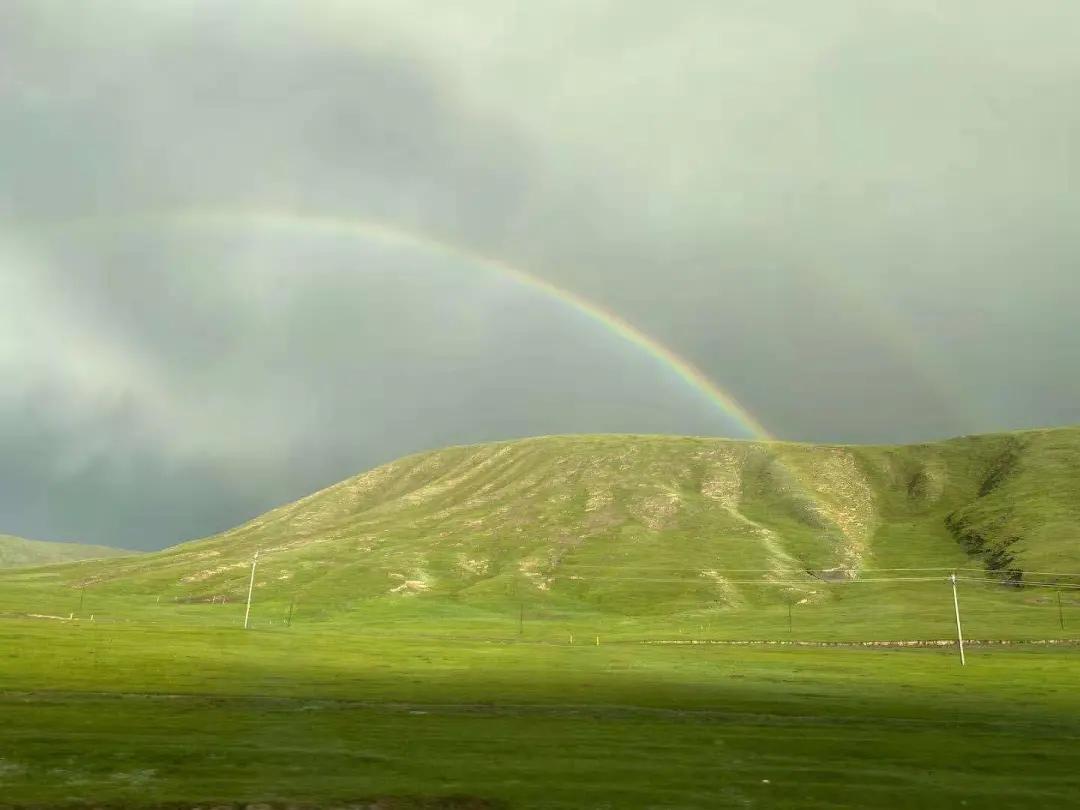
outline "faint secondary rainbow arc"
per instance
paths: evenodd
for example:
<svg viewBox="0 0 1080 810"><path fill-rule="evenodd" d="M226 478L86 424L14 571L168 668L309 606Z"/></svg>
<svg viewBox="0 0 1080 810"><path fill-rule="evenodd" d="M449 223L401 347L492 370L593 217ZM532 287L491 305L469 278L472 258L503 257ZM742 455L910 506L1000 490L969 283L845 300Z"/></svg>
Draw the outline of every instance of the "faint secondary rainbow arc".
<svg viewBox="0 0 1080 810"><path fill-rule="evenodd" d="M219 227L223 228L241 226L314 232L371 239L437 254L492 271L564 304L648 354L710 400L722 412L755 438L770 440L776 439L751 412L694 364L615 313L580 295L521 268L466 247L451 243L393 224L374 219L278 210L240 209L190 209L174 211L138 213L126 216L100 216L78 217L56 225L66 228L145 224L155 226Z"/></svg>

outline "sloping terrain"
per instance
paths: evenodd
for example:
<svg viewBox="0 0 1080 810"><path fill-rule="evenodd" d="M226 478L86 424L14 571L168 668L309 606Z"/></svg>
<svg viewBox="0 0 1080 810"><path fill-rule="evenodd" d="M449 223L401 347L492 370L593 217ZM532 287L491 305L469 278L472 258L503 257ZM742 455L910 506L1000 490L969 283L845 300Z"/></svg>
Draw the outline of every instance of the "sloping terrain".
<svg viewBox="0 0 1080 810"><path fill-rule="evenodd" d="M961 505L947 516L946 524L968 551L981 558L990 569L1004 573L1010 580L1021 581L1028 573L1080 570L1080 443L1077 430L1014 434L973 456L972 464L980 477L976 497Z"/></svg>
<svg viewBox="0 0 1080 810"><path fill-rule="evenodd" d="M93 586L96 591L152 594L183 602L234 602L245 597L252 555L261 553L255 585L262 595L282 599L317 594L323 601L444 597L460 604L501 608L526 597L628 614L669 614L701 607L734 608L782 600L804 603L819 599L822 582L852 581L902 569L978 569L1022 583L1029 572L1080 571L1080 429L1060 429L961 438L934 444L894 447L822 446L659 436L586 436L546 437L441 450L403 458L281 507L219 536L128 559L80 564L57 569L53 576L72 587Z"/></svg>
<svg viewBox="0 0 1080 810"><path fill-rule="evenodd" d="M0 535L0 568L37 566L81 560L114 557L134 552L103 546L30 540L8 535Z"/></svg>
<svg viewBox="0 0 1080 810"><path fill-rule="evenodd" d="M833 447L643 436L555 437L427 452L357 476L220 535L147 555L0 572L0 648L4 650L0 774L3 801L34 807L343 807L378 796L487 797L513 807L878 807L895 806L1066 807L1077 793L1075 654L1080 611L1077 591L1042 587L1034 570L1077 570L1077 430L966 438L915 447ZM956 654L953 590L944 572L963 571L959 597L968 646L966 667ZM253 555L259 550L251 613L245 604ZM876 649L914 641L933 649Z"/></svg>

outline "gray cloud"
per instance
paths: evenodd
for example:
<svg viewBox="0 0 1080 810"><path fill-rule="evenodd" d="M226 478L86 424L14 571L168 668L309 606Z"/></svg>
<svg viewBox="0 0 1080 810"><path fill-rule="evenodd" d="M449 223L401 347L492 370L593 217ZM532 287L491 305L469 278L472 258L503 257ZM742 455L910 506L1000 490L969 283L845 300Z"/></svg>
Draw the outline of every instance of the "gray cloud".
<svg viewBox="0 0 1080 810"><path fill-rule="evenodd" d="M169 210L255 210L376 219L516 264L613 310L700 366L781 436L806 440L901 441L983 430L1080 421L1077 248L1070 231L1080 212L1076 196L1080 12L1069 3L640 3L447 4L373 1L361 3L5 3L0 10L0 369L8 382L0 398L1 530L149 547L214 530L377 462L429 446L526 434L588 430L738 433L741 428L662 365L565 306L447 255L337 235L227 221L196 228L167 224Z"/></svg>

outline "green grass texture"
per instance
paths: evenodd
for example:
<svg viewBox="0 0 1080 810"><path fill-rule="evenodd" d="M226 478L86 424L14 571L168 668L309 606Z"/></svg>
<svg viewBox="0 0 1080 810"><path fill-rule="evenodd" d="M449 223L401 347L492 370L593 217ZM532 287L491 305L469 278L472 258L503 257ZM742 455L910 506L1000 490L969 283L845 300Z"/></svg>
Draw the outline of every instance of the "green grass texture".
<svg viewBox="0 0 1080 810"><path fill-rule="evenodd" d="M221 535L150 554L0 571L0 806L52 808L246 807L467 807L606 808L1069 807L1080 789L1080 580L1075 529L1080 522L1080 429L1064 429L972 437L910 447L847 447L645 436L549 437L450 449L405 458L278 509ZM957 653L952 571L968 646L963 667ZM872 646L866 642L916 642L928 647Z"/></svg>

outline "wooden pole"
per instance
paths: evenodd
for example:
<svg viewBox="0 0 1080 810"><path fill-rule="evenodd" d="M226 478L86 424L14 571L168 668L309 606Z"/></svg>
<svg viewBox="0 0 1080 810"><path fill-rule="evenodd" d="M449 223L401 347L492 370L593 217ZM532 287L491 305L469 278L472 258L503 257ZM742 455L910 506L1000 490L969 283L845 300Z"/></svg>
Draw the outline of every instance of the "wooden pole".
<svg viewBox="0 0 1080 810"><path fill-rule="evenodd" d="M259 553L260 552L256 551L252 563L251 574L244 621L244 629L249 629L249 624L250 612L257 561Z"/></svg>
<svg viewBox="0 0 1080 810"><path fill-rule="evenodd" d="M962 666L966 666L965 656L964 652L962 631L958 601L956 581L956 575L954 572L950 577L954 599L954 608L956 621L958 644L961 662Z"/></svg>

